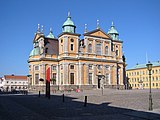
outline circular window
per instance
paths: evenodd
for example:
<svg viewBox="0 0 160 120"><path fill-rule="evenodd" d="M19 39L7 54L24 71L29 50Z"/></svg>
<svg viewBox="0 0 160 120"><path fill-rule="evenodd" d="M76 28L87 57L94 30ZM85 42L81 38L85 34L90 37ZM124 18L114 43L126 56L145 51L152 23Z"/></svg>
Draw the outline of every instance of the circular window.
<svg viewBox="0 0 160 120"><path fill-rule="evenodd" d="M71 38L71 42L74 42L73 38L72 40Z"/></svg>

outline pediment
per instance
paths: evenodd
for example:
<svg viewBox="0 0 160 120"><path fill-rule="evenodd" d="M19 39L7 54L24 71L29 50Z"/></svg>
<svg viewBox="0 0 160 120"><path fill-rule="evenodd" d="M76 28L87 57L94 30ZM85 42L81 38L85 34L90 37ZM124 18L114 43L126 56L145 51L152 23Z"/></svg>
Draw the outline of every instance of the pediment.
<svg viewBox="0 0 160 120"><path fill-rule="evenodd" d="M39 40L41 38L45 39L43 38L45 37L41 34L38 34L36 33L34 37L33 42Z"/></svg>
<svg viewBox="0 0 160 120"><path fill-rule="evenodd" d="M89 36L101 38L105 38L110 39L110 36L106 33L100 29L95 29L97 30L94 30L90 32L85 33L84 36Z"/></svg>

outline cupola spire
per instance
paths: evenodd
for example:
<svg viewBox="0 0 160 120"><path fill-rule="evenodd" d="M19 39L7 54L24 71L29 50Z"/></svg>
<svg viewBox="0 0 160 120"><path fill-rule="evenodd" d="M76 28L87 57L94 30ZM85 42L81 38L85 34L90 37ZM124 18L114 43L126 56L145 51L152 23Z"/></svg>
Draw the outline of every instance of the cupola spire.
<svg viewBox="0 0 160 120"><path fill-rule="evenodd" d="M62 27L62 31L64 32L75 33L75 29L76 27L71 19L70 12L68 12L67 20L65 21Z"/></svg>
<svg viewBox="0 0 160 120"><path fill-rule="evenodd" d="M97 20L97 29L101 28L100 27L99 24L99 20Z"/></svg>
<svg viewBox="0 0 160 120"><path fill-rule="evenodd" d="M41 32L44 33L44 26L42 24L41 28L42 28Z"/></svg>
<svg viewBox="0 0 160 120"><path fill-rule="evenodd" d="M52 27L50 27L50 31L47 37L53 39L56 37L53 35Z"/></svg>
<svg viewBox="0 0 160 120"><path fill-rule="evenodd" d="M68 11L68 18L71 18L70 13L70 11Z"/></svg>
<svg viewBox="0 0 160 120"><path fill-rule="evenodd" d="M40 33L40 24L38 24L37 33Z"/></svg>
<svg viewBox="0 0 160 120"><path fill-rule="evenodd" d="M87 24L85 24L85 29L84 33L87 33L88 32L87 28Z"/></svg>
<svg viewBox="0 0 160 120"><path fill-rule="evenodd" d="M52 28L51 26L50 29L50 33L53 33Z"/></svg>
<svg viewBox="0 0 160 120"><path fill-rule="evenodd" d="M118 36L119 38L119 33L117 31L113 22L113 20L110 28L108 32L108 33L112 38L114 40L119 40Z"/></svg>

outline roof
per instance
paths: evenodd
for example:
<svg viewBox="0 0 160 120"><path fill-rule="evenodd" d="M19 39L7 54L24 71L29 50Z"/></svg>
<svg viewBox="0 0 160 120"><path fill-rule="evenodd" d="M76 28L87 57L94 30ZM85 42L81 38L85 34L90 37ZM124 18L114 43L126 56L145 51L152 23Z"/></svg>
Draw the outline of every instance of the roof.
<svg viewBox="0 0 160 120"><path fill-rule="evenodd" d="M49 32L48 36L45 37L50 38L52 39L56 37L53 35L52 28L50 28L50 34Z"/></svg>
<svg viewBox="0 0 160 120"><path fill-rule="evenodd" d="M70 12L68 12L68 16L66 21L64 22L63 26L75 26L72 20L71 19Z"/></svg>
<svg viewBox="0 0 160 120"><path fill-rule="evenodd" d="M146 64L136 64L136 65L126 70L132 70L136 69L145 68L147 67ZM156 61L158 62L152 62L152 66L155 67L160 66L160 61Z"/></svg>
<svg viewBox="0 0 160 120"><path fill-rule="evenodd" d="M27 76L23 76L11 75L4 75L5 80L27 80Z"/></svg>
<svg viewBox="0 0 160 120"><path fill-rule="evenodd" d="M60 37L65 34L71 35L80 36L82 34L72 33L68 32L64 32L58 35L58 37Z"/></svg>
<svg viewBox="0 0 160 120"><path fill-rule="evenodd" d="M115 27L113 23L113 21L110 29L109 28L108 34L118 34L118 32Z"/></svg>
<svg viewBox="0 0 160 120"><path fill-rule="evenodd" d="M51 31L47 37L48 38L55 38L53 34L52 35Z"/></svg>
<svg viewBox="0 0 160 120"><path fill-rule="evenodd" d="M34 47L32 51L31 51L29 56L33 56L40 55L40 48L38 47L35 48Z"/></svg>

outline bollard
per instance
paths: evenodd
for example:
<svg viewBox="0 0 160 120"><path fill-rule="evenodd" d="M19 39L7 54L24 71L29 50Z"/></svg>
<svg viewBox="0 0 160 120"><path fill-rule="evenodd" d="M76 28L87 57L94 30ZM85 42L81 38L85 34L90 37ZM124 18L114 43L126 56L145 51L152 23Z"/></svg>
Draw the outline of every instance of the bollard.
<svg viewBox="0 0 160 120"><path fill-rule="evenodd" d="M63 103L64 101L64 93L63 95Z"/></svg>
<svg viewBox="0 0 160 120"><path fill-rule="evenodd" d="M84 107L88 106L87 105L87 96L85 96Z"/></svg>
<svg viewBox="0 0 160 120"><path fill-rule="evenodd" d="M103 97L103 87L101 87L102 95Z"/></svg>
<svg viewBox="0 0 160 120"><path fill-rule="evenodd" d="M39 98L40 96L40 90L39 92Z"/></svg>

